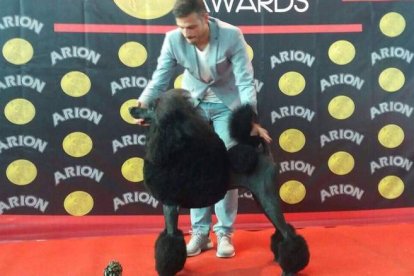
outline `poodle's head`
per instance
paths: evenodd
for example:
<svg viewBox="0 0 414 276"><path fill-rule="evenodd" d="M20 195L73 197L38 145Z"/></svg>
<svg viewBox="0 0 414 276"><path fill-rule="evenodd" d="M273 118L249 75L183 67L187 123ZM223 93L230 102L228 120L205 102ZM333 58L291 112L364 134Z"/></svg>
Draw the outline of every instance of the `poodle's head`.
<svg viewBox="0 0 414 276"><path fill-rule="evenodd" d="M173 120L177 120L177 115L180 119L185 115L186 117L191 116L198 116L194 107L191 101L192 100L190 94L187 90L181 89L171 89L161 95L157 100L150 104L149 108L145 108L131 107L129 111L133 118L139 118L143 119L152 125L159 127L163 125L168 124Z"/></svg>
<svg viewBox="0 0 414 276"><path fill-rule="evenodd" d="M190 94L187 90L181 89L171 89L162 94L157 100L152 107L154 120L156 124L163 124L165 120L171 120L173 115L185 114L187 116L196 112L194 107L191 102L191 98Z"/></svg>
<svg viewBox="0 0 414 276"><path fill-rule="evenodd" d="M191 103L191 99L190 95L188 91L183 89L172 89L160 95L162 96L148 106L150 108L130 107L129 112L131 116L137 119L144 119L146 122L151 124L154 123L157 125L163 122L167 118L171 118L171 115L177 112L184 113L193 113L193 109Z"/></svg>

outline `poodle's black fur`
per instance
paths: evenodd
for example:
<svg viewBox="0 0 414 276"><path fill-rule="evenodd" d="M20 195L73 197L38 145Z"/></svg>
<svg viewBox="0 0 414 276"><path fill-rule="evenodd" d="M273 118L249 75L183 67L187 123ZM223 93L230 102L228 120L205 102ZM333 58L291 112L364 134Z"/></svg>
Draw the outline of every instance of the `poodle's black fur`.
<svg viewBox="0 0 414 276"><path fill-rule="evenodd" d="M200 116L191 102L188 91L180 89L175 89L166 92L161 96L153 110L146 110L144 115L151 118L151 123L148 135L147 146L147 152L144 165L144 183L146 187L163 205L166 228L160 235L156 243L156 269L160 275L173 275L183 268L186 257L185 243L182 232L178 228L179 207L194 208L209 206L223 198L227 190L242 187L246 188L251 191L255 199L277 230L271 239L271 249L274 253L275 259L282 267L284 275L293 275L304 268L309 263L309 252L306 242L302 236L296 234L294 228L286 223L279 205L279 199L276 191L277 175L277 169L267 148L260 138L250 136L252 122L256 121L256 115L249 106L244 106L235 111L230 121L230 131L232 136L239 144L227 151L223 143L207 122Z"/></svg>
<svg viewBox="0 0 414 276"><path fill-rule="evenodd" d="M229 181L229 163L227 159L227 152L223 143L211 129L207 122L201 118L185 96L187 92L181 91L181 95L176 92L166 92L158 101L148 135L147 152L144 165L145 186L152 192L153 196L166 205L175 205L187 208L197 208L209 206L223 198L226 192Z"/></svg>

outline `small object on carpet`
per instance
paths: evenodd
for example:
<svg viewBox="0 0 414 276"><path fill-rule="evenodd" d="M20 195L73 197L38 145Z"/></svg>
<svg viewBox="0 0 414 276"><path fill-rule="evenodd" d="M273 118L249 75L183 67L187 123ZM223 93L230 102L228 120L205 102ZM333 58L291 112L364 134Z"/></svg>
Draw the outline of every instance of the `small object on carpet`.
<svg viewBox="0 0 414 276"><path fill-rule="evenodd" d="M104 272L104 276L122 276L122 269L123 271L121 264L117 261L111 261L105 269Z"/></svg>

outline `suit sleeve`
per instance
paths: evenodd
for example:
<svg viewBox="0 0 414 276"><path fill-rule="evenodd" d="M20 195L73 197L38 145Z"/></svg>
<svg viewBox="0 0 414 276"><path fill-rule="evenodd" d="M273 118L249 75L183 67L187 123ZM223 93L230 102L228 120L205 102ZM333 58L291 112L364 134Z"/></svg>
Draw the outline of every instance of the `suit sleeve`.
<svg viewBox="0 0 414 276"><path fill-rule="evenodd" d="M156 70L154 71L151 79L146 87L143 91L138 99L141 102L147 105L154 101L159 97L161 93L166 91L174 73L174 69L177 65L177 62L173 53L170 38L168 32L162 46L160 56L158 57Z"/></svg>
<svg viewBox="0 0 414 276"><path fill-rule="evenodd" d="M236 85L238 89L241 102L242 105L249 104L252 106L253 110L257 113L257 97L255 88L254 83L253 68L248 56L246 48L246 43L244 39L243 34L238 29L237 38L233 47L234 50L232 55L231 60L233 67L233 72L235 77Z"/></svg>

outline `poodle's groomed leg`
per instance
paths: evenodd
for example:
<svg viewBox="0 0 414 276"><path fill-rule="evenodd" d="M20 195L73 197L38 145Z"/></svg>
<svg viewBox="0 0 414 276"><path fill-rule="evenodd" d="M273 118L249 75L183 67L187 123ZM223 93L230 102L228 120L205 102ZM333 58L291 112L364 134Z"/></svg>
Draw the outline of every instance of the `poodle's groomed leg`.
<svg viewBox="0 0 414 276"><path fill-rule="evenodd" d="M173 234L178 230L178 224L179 210L179 206L163 205L163 211L165 222L165 228L168 234L172 235Z"/></svg>
<svg viewBox="0 0 414 276"><path fill-rule="evenodd" d="M156 269L160 276L173 276L183 268L187 257L185 241L182 231L178 229L178 225L179 207L177 206L163 205L163 209L165 221L165 228L158 238L155 245L155 251Z"/></svg>
<svg viewBox="0 0 414 276"><path fill-rule="evenodd" d="M236 178L232 181L235 185L239 185L246 188L251 191L256 201L262 208L265 214L274 226L282 235L284 239L288 238L289 234L291 231L286 222L282 211L279 204L279 199L276 191L277 173L275 165L269 157L260 155L258 161L257 167L254 172L248 175L241 175L237 174L233 176Z"/></svg>
<svg viewBox="0 0 414 276"><path fill-rule="evenodd" d="M277 178L277 168L269 156L260 155L256 169L252 174L246 175L236 175L236 181L239 181L239 185L250 190L258 203L262 208L265 214L278 231L271 237L271 248L275 256L275 260L279 263L283 270L283 275L292 275L306 267L309 261L309 251L305 240L301 236L296 234L294 228L286 223L283 213L280 206L276 188Z"/></svg>

